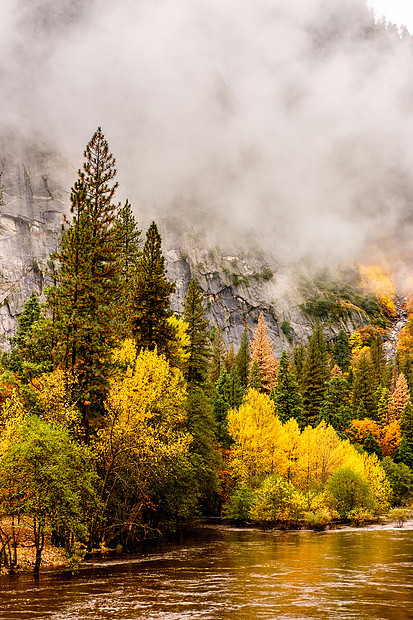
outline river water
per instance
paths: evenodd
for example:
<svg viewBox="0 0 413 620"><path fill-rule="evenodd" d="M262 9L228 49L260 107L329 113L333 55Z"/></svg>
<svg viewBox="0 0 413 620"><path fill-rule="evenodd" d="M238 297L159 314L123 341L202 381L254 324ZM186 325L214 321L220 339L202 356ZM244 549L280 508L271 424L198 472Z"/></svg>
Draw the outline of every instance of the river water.
<svg viewBox="0 0 413 620"><path fill-rule="evenodd" d="M37 582L32 575L0 578L0 620L7 620L90 620L136 620L232 619L236 620L275 619L396 620L413 619L413 522L409 522L403 529L389 527L325 532L288 532L239 529L218 525L206 525L182 542L162 547L139 556L124 556L104 561L88 562L75 575L59 572L43 572Z"/></svg>

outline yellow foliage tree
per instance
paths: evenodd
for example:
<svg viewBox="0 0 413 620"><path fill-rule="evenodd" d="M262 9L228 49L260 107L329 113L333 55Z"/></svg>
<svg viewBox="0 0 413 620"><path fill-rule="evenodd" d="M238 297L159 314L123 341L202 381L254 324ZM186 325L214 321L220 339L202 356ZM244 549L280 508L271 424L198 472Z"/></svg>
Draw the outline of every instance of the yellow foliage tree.
<svg viewBox="0 0 413 620"><path fill-rule="evenodd" d="M241 480L250 480L271 473L275 473L277 446L282 442L283 430L282 425L275 413L275 405L266 394L261 393L254 389L249 389L240 407L229 411L227 417L229 434L235 442L230 453L230 462L235 475Z"/></svg>
<svg viewBox="0 0 413 620"><path fill-rule="evenodd" d="M364 266L366 265L360 265L360 273L362 277L363 283L366 288L377 296L385 314L390 318L396 317L397 313L395 305L395 293L394 286L391 280L391 274L388 266L381 267L376 265Z"/></svg>

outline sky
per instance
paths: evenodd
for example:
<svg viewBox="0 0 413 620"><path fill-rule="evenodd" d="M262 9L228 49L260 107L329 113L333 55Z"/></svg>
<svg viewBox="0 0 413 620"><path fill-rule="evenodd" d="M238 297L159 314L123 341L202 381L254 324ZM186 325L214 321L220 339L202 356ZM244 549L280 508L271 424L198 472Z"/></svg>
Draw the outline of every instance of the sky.
<svg viewBox="0 0 413 620"><path fill-rule="evenodd" d="M377 18L379 18L383 15L385 15L389 21L400 26L404 25L408 28L410 32L413 32L413 0L369 0L368 4L374 9Z"/></svg>
<svg viewBox="0 0 413 620"><path fill-rule="evenodd" d="M232 231L235 237L254 231L260 244L282 257L293 260L316 252L327 260L347 258L374 244L383 248L390 242L391 253L408 243L413 256L413 75L413 45L411 39L382 33L366 37L372 26L365 0L259 0L117 0L0 0L0 132L2 149L10 148L10 134L62 153L72 171L67 180L68 195L82 161L82 150L100 125L117 160L120 201L129 198L141 221L140 213L165 214L182 229L197 220L205 235L215 227Z"/></svg>

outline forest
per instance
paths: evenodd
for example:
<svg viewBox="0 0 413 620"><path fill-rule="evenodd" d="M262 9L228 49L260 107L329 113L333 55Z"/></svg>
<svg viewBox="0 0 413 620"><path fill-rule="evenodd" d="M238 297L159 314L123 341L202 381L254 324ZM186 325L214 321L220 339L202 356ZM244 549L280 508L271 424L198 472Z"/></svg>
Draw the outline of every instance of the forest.
<svg viewBox="0 0 413 620"><path fill-rule="evenodd" d="M168 281L161 237L154 221L143 236L130 203L116 203L116 163L100 127L85 148L83 164L71 192L71 215L64 221L58 249L50 258L47 289L42 304L34 291L26 302L8 351L2 355L0 382L0 560L2 570L18 570L21 531L29 531L36 554L33 569L38 574L45 545L63 548L74 563L95 548L134 550L142 540L156 538L202 516L220 516L236 523L254 523L269 527L321 529L332 524L373 522L392 509L401 521L407 517L413 494L413 407L410 396L413 385L413 300L407 301L408 320L401 333L395 360L387 361L383 352L384 336L396 313L391 285L373 294L359 284L345 288L323 278L324 290L310 290L303 310L314 318L314 330L307 345L297 346L276 359L263 315L258 318L253 331L245 328L239 347L226 343L221 330L207 323L203 293L195 280L190 280L182 315L173 314L169 305L175 283ZM360 308L371 316L371 324L350 334L341 331L333 341L325 342L321 321L350 307ZM361 278L383 277L371 268L360 267ZM281 328L287 335L291 328L285 321Z"/></svg>

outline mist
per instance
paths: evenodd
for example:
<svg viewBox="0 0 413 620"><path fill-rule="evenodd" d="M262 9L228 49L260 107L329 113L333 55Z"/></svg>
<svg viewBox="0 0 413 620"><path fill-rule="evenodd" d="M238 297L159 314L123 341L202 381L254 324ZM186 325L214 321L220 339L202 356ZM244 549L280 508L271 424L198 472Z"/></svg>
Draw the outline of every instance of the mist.
<svg viewBox="0 0 413 620"><path fill-rule="evenodd" d="M181 227L191 226L208 227L212 233L223 229L239 240L252 234L265 249L290 262L310 256L322 261L343 261L359 257L407 255L411 252L413 184L413 121L412 38L375 29L374 18L363 0L259 0L111 0L60 0L2 0L0 11L0 81L2 88L0 131L5 143L11 136L59 153L74 173L66 179L68 193L82 162L82 152L97 126L101 126L117 162L120 200L129 197L139 217L178 217Z"/></svg>

